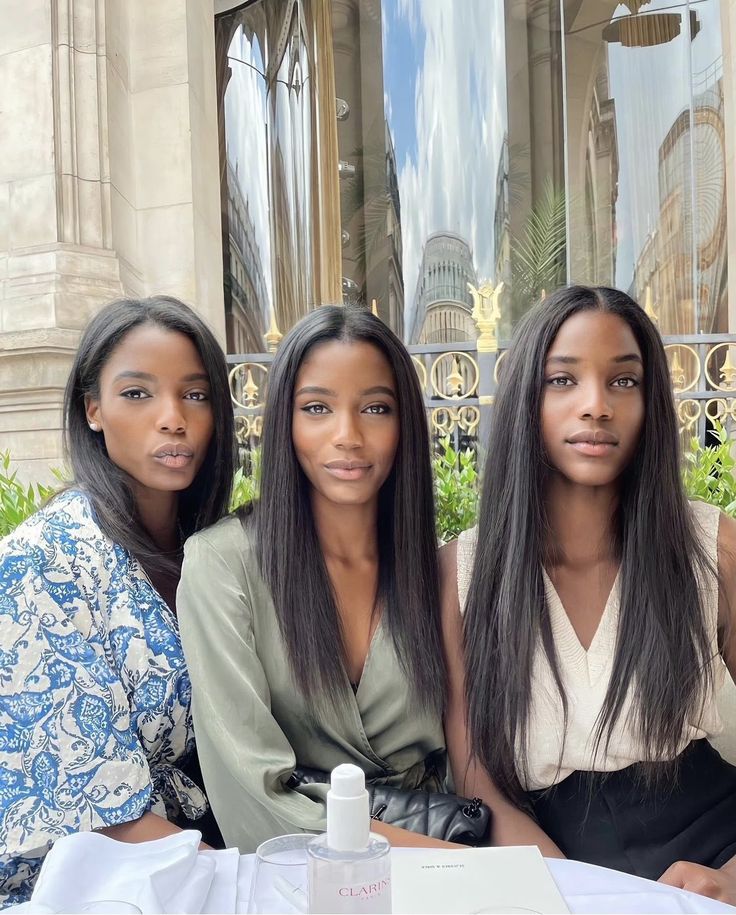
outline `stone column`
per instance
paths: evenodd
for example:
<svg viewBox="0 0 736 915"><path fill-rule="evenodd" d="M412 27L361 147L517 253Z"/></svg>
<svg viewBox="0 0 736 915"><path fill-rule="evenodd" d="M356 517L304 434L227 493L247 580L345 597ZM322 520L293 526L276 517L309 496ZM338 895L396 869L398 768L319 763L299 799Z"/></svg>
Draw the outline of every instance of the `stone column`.
<svg viewBox="0 0 736 915"><path fill-rule="evenodd" d="M164 293L180 297L201 311L224 344L224 324L213 12L212 0L30 0L22 4L0 0L0 84L4 90L0 114L0 450L8 447L24 479L49 480L51 467L61 465L61 407L63 390L81 329L103 303L122 294L137 296Z"/></svg>
<svg viewBox="0 0 736 915"><path fill-rule="evenodd" d="M0 5L0 83L3 87L3 104L0 110L0 448L10 447L26 476L48 477L48 463L59 459L60 401L79 331L100 303L122 293L117 259L111 245L105 44L104 39L104 0L34 0L21 4L5 0Z"/></svg>

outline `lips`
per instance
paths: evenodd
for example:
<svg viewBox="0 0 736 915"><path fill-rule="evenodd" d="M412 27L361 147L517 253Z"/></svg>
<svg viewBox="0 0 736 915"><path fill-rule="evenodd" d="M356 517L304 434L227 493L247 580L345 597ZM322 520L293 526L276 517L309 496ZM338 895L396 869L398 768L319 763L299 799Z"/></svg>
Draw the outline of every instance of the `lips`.
<svg viewBox="0 0 736 915"><path fill-rule="evenodd" d="M341 480L348 481L355 481L363 478L370 472L372 465L363 461L335 460L324 465L325 469L332 475Z"/></svg>
<svg viewBox="0 0 736 915"><path fill-rule="evenodd" d="M580 430L566 438L566 442L573 447L576 452L587 457L604 457L610 455L619 443L617 436L606 430L600 429L596 430Z"/></svg>
<svg viewBox="0 0 736 915"><path fill-rule="evenodd" d="M618 445L618 438L614 434L601 429L595 430L581 430L567 437L566 441L571 444L581 443Z"/></svg>
<svg viewBox="0 0 736 915"><path fill-rule="evenodd" d="M185 467L193 460L194 454L193 450L188 446L182 443L167 443L160 446L153 452L153 456L156 461L171 469L180 469Z"/></svg>

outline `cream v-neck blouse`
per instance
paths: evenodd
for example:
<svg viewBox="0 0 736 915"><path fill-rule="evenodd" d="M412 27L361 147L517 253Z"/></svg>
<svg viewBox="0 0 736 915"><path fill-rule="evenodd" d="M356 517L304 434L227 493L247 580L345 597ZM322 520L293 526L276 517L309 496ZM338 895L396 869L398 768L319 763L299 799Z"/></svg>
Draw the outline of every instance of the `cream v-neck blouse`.
<svg viewBox="0 0 736 915"><path fill-rule="evenodd" d="M425 775L424 758L437 751L442 768L445 742L440 716L422 712L398 663L390 634L378 623L356 692L350 690L346 675L347 700L342 714L326 703L320 714L314 713L293 681L270 593L259 572L254 544L237 517L229 517L187 541L177 603L180 631L192 683L192 707L197 748L210 803L227 844L238 846L243 853L254 851L259 842L280 834L326 829L324 797L328 786L319 784L290 789L284 787L296 764L328 771L340 763L352 762L364 770L367 779L409 789L417 787Z"/></svg>
<svg viewBox="0 0 736 915"><path fill-rule="evenodd" d="M565 732L562 704L549 663L541 643L536 647L532 673L532 696L528 734L528 774L525 790L543 789L559 782L575 771L617 771L637 762L651 761L650 753L638 738L635 728L635 695L630 692L613 730L607 750L601 748L596 756L593 744L597 721L610 683L619 621L620 581L617 575L597 630L587 651L582 646L549 576L544 572L545 593L561 677L568 701L568 724ZM714 698L723 681L725 666L718 652L717 626L718 614L718 591L716 577L710 573L702 583L707 630L713 647L713 687L705 697L702 714L697 721L689 722L684 729L678 752L683 751L690 741L717 735L723 729ZM720 512L713 506L693 501L691 508L713 568L717 570L717 543ZM458 588L461 610L467 598L477 538L477 527L459 535L457 556Z"/></svg>

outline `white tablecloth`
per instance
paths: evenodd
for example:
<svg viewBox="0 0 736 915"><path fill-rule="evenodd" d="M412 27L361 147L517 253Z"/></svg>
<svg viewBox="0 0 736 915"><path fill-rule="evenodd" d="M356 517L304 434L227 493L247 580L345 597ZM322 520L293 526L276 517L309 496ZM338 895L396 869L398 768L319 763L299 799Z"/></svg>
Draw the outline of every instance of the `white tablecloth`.
<svg viewBox="0 0 736 915"><path fill-rule="evenodd" d="M736 909L710 899L618 872L573 861L546 859L551 873L571 912L582 913L736 913ZM216 859L215 876L205 906L189 910L193 912L230 912L247 913L255 860L255 855L243 855L233 861L231 852L202 852L198 858ZM297 912L270 885L265 884L271 912ZM5 910L14 913L52 912L59 911L59 905L40 907L31 902ZM67 882L60 876L51 888L53 901L59 901L68 891ZM95 865L88 855L84 863L86 869ZM104 894L95 898L127 898L116 893L114 897ZM174 908L164 907L166 911L182 911L178 903ZM179 889L183 891L191 881L187 877ZM401 855L409 850L394 849L392 854ZM148 907L145 911L158 912L162 909ZM306 866L301 880L306 884ZM188 898L185 893L180 893L180 899ZM83 879L77 873L73 879ZM132 884L127 888L133 892Z"/></svg>
<svg viewBox="0 0 736 915"><path fill-rule="evenodd" d="M553 877L569 908L572 913L592 913L598 915L609 913L701 913L736 912L735 908L705 897L662 885L658 883L604 868L568 860L546 859ZM240 861L237 898L239 912L246 912L247 908L255 859L255 855L242 855ZM273 910L285 912L293 911L281 897L280 902L281 908ZM402 854L402 849L394 849L392 854Z"/></svg>

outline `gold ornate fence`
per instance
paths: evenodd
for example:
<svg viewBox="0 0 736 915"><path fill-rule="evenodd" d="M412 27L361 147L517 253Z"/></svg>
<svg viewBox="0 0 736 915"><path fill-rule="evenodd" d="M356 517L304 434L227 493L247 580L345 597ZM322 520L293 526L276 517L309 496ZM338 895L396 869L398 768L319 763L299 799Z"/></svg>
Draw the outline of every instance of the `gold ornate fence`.
<svg viewBox="0 0 736 915"><path fill-rule="evenodd" d="M499 299L503 286L486 283L478 287L468 285L474 304L472 315L478 330L477 340L471 342L413 346L409 347L423 391L430 429L435 439L450 435L457 444L467 445L486 438L489 432L490 418L498 382L498 371L505 354L506 344L497 340L500 317ZM686 447L693 436L704 442L709 421L719 420L732 435L736 424L736 335L663 336L683 443ZM267 353L228 356L231 392L236 411L236 433L241 450L248 452L258 445L262 431L262 415L268 383L268 371L282 336L273 319L266 338ZM656 323L657 317L648 294L645 309Z"/></svg>
<svg viewBox="0 0 736 915"><path fill-rule="evenodd" d="M503 344L494 352L479 351L476 342L409 347L423 391L431 432L435 437L452 436L458 443L470 444L481 437L490 417L498 378L498 369L506 352ZM683 443L687 444L693 435L703 441L709 421L718 420L736 434L736 335L700 335L664 338ZM272 353L229 355L231 392L236 410L236 434L241 448L248 452L259 443L262 430L262 417Z"/></svg>

